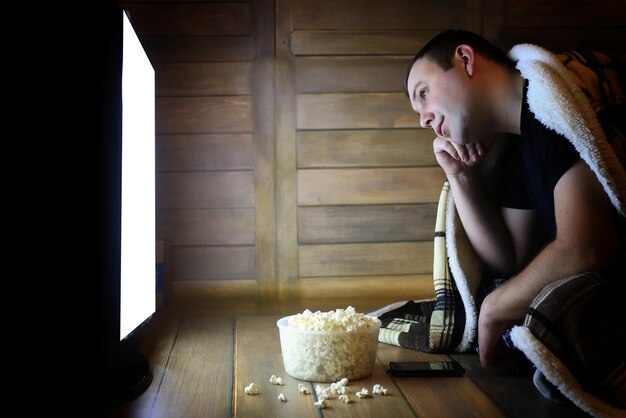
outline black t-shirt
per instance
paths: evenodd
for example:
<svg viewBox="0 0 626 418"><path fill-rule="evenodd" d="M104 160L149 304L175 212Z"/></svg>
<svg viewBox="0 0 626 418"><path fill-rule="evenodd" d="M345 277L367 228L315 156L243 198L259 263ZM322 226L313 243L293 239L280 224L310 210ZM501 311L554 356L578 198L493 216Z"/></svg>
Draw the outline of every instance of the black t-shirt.
<svg viewBox="0 0 626 418"><path fill-rule="evenodd" d="M572 144L563 136L548 128L538 121L530 110L528 105L526 93L527 81L524 87L521 116L521 135L515 139L508 150L506 169L506 178L502 186L500 206L521 209L532 209L536 210L548 236L552 238L556 237L556 225L554 205L554 188L561 177L579 159L579 155Z"/></svg>

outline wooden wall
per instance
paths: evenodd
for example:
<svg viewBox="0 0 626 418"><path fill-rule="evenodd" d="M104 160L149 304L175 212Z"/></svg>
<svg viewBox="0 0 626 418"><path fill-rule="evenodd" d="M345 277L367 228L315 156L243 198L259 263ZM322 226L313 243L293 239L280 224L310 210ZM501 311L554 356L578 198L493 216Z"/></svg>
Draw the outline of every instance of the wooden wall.
<svg viewBox="0 0 626 418"><path fill-rule="evenodd" d="M237 297L279 303L337 297L394 299L432 297L432 239L436 203L444 176L432 154L433 133L420 128L401 87L409 60L431 36L449 27L478 31L505 49L520 41L542 43L551 48L595 47L626 59L626 1L474 0L325 0L173 1L144 0L121 3L128 11L157 72L157 239L165 242L166 301L176 304L209 304L218 299Z"/></svg>

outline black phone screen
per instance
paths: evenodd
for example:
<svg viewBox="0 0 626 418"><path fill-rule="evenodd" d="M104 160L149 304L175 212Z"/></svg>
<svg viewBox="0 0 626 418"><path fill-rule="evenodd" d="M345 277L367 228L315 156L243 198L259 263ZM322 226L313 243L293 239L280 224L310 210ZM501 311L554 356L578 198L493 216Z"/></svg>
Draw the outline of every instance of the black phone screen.
<svg viewBox="0 0 626 418"><path fill-rule="evenodd" d="M461 376L466 370L456 361L439 361L435 362L389 362L389 370L392 375L399 376Z"/></svg>

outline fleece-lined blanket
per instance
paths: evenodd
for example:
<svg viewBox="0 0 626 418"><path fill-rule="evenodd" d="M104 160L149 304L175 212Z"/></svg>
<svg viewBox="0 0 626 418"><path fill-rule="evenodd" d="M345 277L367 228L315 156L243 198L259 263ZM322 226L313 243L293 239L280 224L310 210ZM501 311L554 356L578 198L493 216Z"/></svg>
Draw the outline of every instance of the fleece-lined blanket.
<svg viewBox="0 0 626 418"><path fill-rule="evenodd" d="M522 351L536 368L535 385L547 396L552 396L550 388L555 388L585 411L595 416L626 416L623 405L626 400L626 327L623 304L610 284L597 274L591 273L557 281L544 289L534 300L523 325L512 329L509 336L511 345ZM612 60L600 54L573 52L557 56L537 46L522 43L508 52L523 77L528 80L528 100L530 109L543 124L566 137L594 172L623 220L626 216L626 173L623 166L626 161L626 103ZM382 342L426 352L466 352L476 342L481 286L481 265L465 234L446 183L440 197L435 230L433 275L435 291L434 300L402 301L382 308L374 313L383 323L379 338ZM486 163L480 168L486 178L493 167Z"/></svg>

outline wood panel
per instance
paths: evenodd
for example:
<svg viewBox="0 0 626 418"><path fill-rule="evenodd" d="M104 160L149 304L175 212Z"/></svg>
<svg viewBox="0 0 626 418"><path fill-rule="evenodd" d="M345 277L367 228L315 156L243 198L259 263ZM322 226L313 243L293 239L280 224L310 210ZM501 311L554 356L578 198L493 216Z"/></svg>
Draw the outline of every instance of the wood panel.
<svg viewBox="0 0 626 418"><path fill-rule="evenodd" d="M214 279L210 280L178 280L171 283L172 305L179 309L192 309L199 307L214 306L218 300L226 301L227 305L229 300L238 300L238 304L243 300L249 301L253 304L255 304L259 295L259 284L257 280L249 279L226 280L220 279Z"/></svg>
<svg viewBox="0 0 626 418"><path fill-rule="evenodd" d="M297 98L297 124L299 129L347 129L370 128L400 128L419 127L419 120L411 107L409 100L403 93L355 93L353 94L300 94Z"/></svg>
<svg viewBox="0 0 626 418"><path fill-rule="evenodd" d="M295 284L298 290L298 294L302 299L335 300L342 298L351 297L357 300L383 298L381 297L396 299L392 302L413 299L427 299L435 297L432 274L413 274L407 275L373 276L305 278L298 279ZM380 307L385 306L381 301Z"/></svg>
<svg viewBox="0 0 626 418"><path fill-rule="evenodd" d="M157 208L164 209L230 208L254 207L253 194L253 174L249 171L230 171L228 172L201 172L179 173L166 173L157 175Z"/></svg>
<svg viewBox="0 0 626 418"><path fill-rule="evenodd" d="M433 249L432 242L410 242L406 243L381 243L347 244L299 245L299 277L325 277L348 276L381 275L399 275L428 273L432 271Z"/></svg>
<svg viewBox="0 0 626 418"><path fill-rule="evenodd" d="M156 83L157 89L156 93L157 97L178 96L223 95L250 95L252 91L252 83L251 79L252 63L248 62L214 62L212 63L160 63L155 65Z"/></svg>
<svg viewBox="0 0 626 418"><path fill-rule="evenodd" d="M254 166L254 147L252 134L242 133L240 134L196 134L174 135L161 135L157 137L156 148L156 161L159 172L227 170L251 170Z"/></svg>
<svg viewBox="0 0 626 418"><path fill-rule="evenodd" d="M178 210L157 210L156 225L156 233L160 240L175 244L198 245L240 245L245 244L252 245L255 241L254 225L255 221L255 208L247 208L241 209L230 208L226 209L200 209Z"/></svg>
<svg viewBox="0 0 626 418"><path fill-rule="evenodd" d="M249 132L253 131L252 100L251 96L221 96L217 97L190 97L156 98L156 128L157 134L202 133L239 132Z"/></svg>
<svg viewBox="0 0 626 418"><path fill-rule="evenodd" d="M129 2L124 5L128 11L135 30L146 36L165 36L235 35L250 34L252 30L252 15L251 6L248 2L226 3L195 3L161 4L157 7L149 4L134 4Z"/></svg>
<svg viewBox="0 0 626 418"><path fill-rule="evenodd" d="M174 416L230 416L231 402L230 391L208 391L206 384L210 386L219 385L233 380L231 367L233 348L232 332L233 320L229 318L210 318L211 326L206 326L207 318L199 317L186 317L181 324L175 341L168 358L167 371L161 380L153 383L158 385L159 396L155 400L150 416L168 418ZM189 382L205 382L205 385L190 385Z"/></svg>
<svg viewBox="0 0 626 418"><path fill-rule="evenodd" d="M422 0L418 2L411 0L392 0L383 2L375 1L333 0L299 0L294 2L294 29L364 30L387 30L410 29L418 27L426 29L436 29L454 26L458 26L460 13L456 13L459 7L465 9L464 5L459 2L435 0Z"/></svg>
<svg viewBox="0 0 626 418"><path fill-rule="evenodd" d="M316 55L414 55L430 39L440 31L424 30L372 32L317 31L300 31L293 31L291 39L291 51L295 56Z"/></svg>
<svg viewBox="0 0 626 418"><path fill-rule="evenodd" d="M224 280L255 279L255 261L254 246L207 247L203 246L174 246L173 251L173 257L174 281L197 280Z"/></svg>
<svg viewBox="0 0 626 418"><path fill-rule="evenodd" d="M299 168L366 167L374 167L431 166L437 164L432 148L432 142L435 136L431 129L388 129L386 130L348 130L334 131L330 130L312 131L300 131L297 135L297 155Z"/></svg>
<svg viewBox="0 0 626 418"><path fill-rule="evenodd" d="M436 211L436 203L419 205L344 206L300 207L298 213L298 231L299 243L305 244L364 242L383 242L433 240Z"/></svg>
<svg viewBox="0 0 626 418"><path fill-rule="evenodd" d="M403 92L403 83L411 58L410 56L396 57L302 57L297 60L298 93L352 92Z"/></svg>
<svg viewBox="0 0 626 418"><path fill-rule="evenodd" d="M254 37L250 36L195 36L193 37L142 37L141 41L153 65L160 63L207 62L240 61L250 61L256 56L256 42Z"/></svg>
<svg viewBox="0 0 626 418"><path fill-rule="evenodd" d="M296 82L295 61L289 49L291 43L292 25L292 14L293 0L276 0L276 21L275 98L276 154L276 191L277 247L276 251L278 291L280 304L289 303L294 297L290 284L298 277L297 244L297 223L296 180L297 176L296 165Z"/></svg>
<svg viewBox="0 0 626 418"><path fill-rule="evenodd" d="M260 286L260 297L269 303L276 303L278 296L276 290L276 226L275 185L276 181L275 110L274 60L275 54L275 8L274 0L255 0L253 4L254 32L257 42L258 53L254 63L252 76L253 80L254 134L254 153L255 169L254 173L255 233L256 276Z"/></svg>
<svg viewBox="0 0 626 418"><path fill-rule="evenodd" d="M298 204L302 206L321 205L383 204L418 203L426 203L437 202L444 179L443 171L438 167L418 168L362 169L316 169L298 170Z"/></svg>

